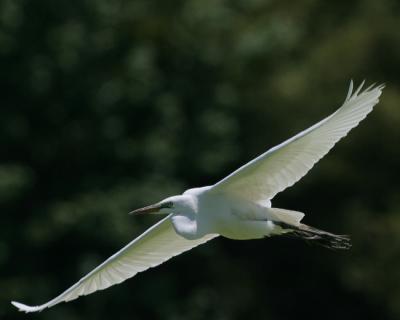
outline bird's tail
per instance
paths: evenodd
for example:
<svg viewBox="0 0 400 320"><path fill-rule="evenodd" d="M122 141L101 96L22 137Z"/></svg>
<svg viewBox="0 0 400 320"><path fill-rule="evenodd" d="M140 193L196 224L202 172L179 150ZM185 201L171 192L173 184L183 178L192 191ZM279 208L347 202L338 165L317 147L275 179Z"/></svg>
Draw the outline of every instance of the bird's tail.
<svg viewBox="0 0 400 320"><path fill-rule="evenodd" d="M350 249L351 247L350 237L346 235L338 235L321 230L304 224L300 224L296 226L291 225L284 223L278 223L281 227L287 231L286 235L290 237L303 239L308 242L312 243L331 249L339 249L341 250Z"/></svg>

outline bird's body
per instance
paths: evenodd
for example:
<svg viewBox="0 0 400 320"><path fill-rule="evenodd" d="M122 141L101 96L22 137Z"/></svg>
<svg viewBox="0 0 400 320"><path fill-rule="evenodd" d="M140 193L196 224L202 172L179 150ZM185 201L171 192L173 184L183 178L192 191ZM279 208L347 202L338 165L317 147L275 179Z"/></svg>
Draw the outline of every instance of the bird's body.
<svg viewBox="0 0 400 320"><path fill-rule="evenodd" d="M282 228L273 224L273 213L271 209L263 204L256 203L243 199L239 199L228 194L213 192L212 186L197 188L187 190L182 196L172 197L175 204L179 208L171 217L171 221L176 232L187 240L199 239L208 234L218 234L230 239L241 240L245 240L261 238L275 233Z"/></svg>
<svg viewBox="0 0 400 320"><path fill-rule="evenodd" d="M337 235L314 228L301 223L304 213L275 208L271 204L271 199L278 193L291 186L303 177L331 148L366 116L377 102L384 86L370 87L361 92L362 85L353 93L353 85L351 81L350 89L343 105L333 114L281 144L267 151L212 186L190 189L179 195L167 198L156 204L131 212L137 214L150 213L167 214L167 216L112 256L66 291L43 305L31 307L17 302L11 302L22 311L29 312L40 311L64 301L69 301L121 282L149 268L160 264L174 256L221 235L227 238L238 240L256 239L283 234L316 242L328 248L347 249L351 246L346 236Z"/></svg>

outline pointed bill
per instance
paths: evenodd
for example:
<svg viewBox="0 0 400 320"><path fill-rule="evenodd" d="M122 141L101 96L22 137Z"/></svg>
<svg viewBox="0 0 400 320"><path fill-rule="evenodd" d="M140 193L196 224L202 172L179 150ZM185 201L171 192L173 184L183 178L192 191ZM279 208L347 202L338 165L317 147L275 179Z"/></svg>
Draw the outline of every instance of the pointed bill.
<svg viewBox="0 0 400 320"><path fill-rule="evenodd" d="M134 210L128 213L131 215L138 215L156 213L158 212L164 207L160 204L155 204L148 206L138 209Z"/></svg>

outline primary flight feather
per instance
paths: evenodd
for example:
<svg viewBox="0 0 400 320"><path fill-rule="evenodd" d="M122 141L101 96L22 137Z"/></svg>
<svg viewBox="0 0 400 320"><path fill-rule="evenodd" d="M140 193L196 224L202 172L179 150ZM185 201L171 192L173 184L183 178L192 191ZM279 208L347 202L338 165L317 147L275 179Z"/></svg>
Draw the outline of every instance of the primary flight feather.
<svg viewBox="0 0 400 320"><path fill-rule="evenodd" d="M62 302L66 302L119 283L149 268L154 267L173 257L220 235L228 238L244 240L261 238L274 235L288 234L294 237L313 241L328 248L345 249L350 247L349 238L320 230L301 223L304 213L271 207L271 199L278 193L291 186L299 180L343 137L363 120L378 102L384 85L372 86L362 91L363 83L353 93L353 82L351 82L347 96L342 106L333 114L281 144L272 148L238 169L214 185L200 188L189 189L181 195L169 197L158 203L132 212L134 214L167 214L167 216L131 242L60 295L46 303L38 306L28 306L18 302L12 302L20 311L31 312L40 311Z"/></svg>

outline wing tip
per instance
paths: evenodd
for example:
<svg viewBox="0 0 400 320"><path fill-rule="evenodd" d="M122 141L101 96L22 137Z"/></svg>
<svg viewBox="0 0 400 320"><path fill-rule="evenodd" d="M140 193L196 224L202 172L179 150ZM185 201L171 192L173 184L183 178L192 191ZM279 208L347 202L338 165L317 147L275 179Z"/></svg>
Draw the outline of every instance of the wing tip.
<svg viewBox="0 0 400 320"><path fill-rule="evenodd" d="M363 90L362 89L365 83L364 79L361 84L357 87L357 88L353 93L354 86L354 82L352 78L350 81L349 89L347 95L345 99L345 102L349 102L348 101L356 98L361 96L366 93L375 93L377 98L382 94L382 90L385 88L386 84L384 83L377 85L374 83L368 87Z"/></svg>
<svg viewBox="0 0 400 320"><path fill-rule="evenodd" d="M42 309L42 307L40 306L29 306L15 301L11 301L11 304L21 311L27 313L41 311Z"/></svg>
<svg viewBox="0 0 400 320"><path fill-rule="evenodd" d="M352 80L351 78L350 83L347 95L345 99L345 101L349 100L352 95L353 89L353 78Z"/></svg>

